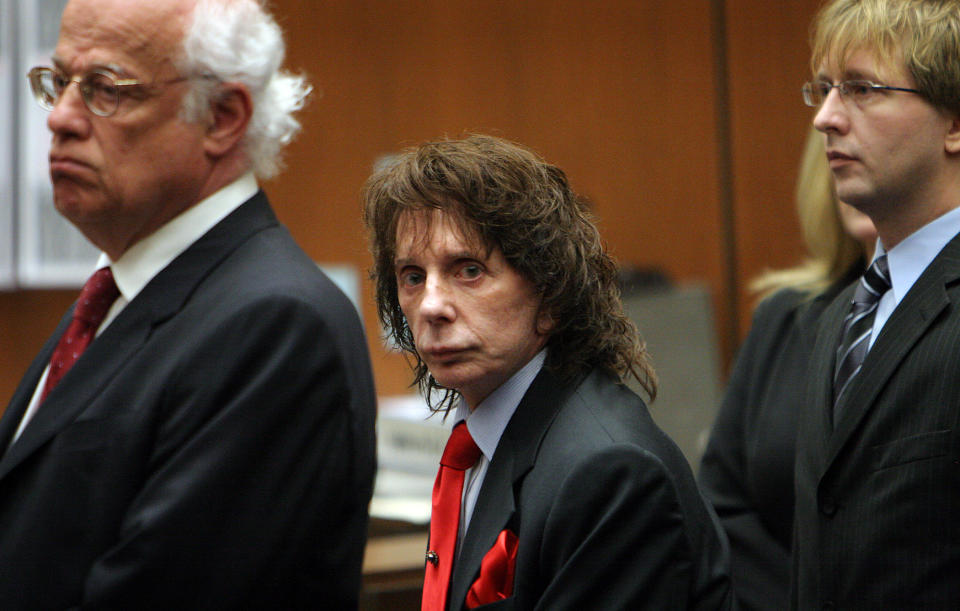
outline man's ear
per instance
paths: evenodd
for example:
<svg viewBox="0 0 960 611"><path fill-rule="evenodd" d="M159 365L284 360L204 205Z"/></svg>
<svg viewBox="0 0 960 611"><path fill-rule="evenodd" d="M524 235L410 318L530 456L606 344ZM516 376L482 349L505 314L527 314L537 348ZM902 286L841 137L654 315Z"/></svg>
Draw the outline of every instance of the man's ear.
<svg viewBox="0 0 960 611"><path fill-rule="evenodd" d="M955 155L960 153L960 116L955 116L952 120L945 139L945 149L947 153Z"/></svg>
<svg viewBox="0 0 960 611"><path fill-rule="evenodd" d="M252 96L246 86L240 83L234 83L228 82L221 85L211 100L209 120L205 137L205 152L214 157L221 157L231 151L239 142L245 133L253 112Z"/></svg>
<svg viewBox="0 0 960 611"><path fill-rule="evenodd" d="M552 333L556 326L556 322L553 315L541 307L536 319L536 329L537 333L543 336L547 336Z"/></svg>

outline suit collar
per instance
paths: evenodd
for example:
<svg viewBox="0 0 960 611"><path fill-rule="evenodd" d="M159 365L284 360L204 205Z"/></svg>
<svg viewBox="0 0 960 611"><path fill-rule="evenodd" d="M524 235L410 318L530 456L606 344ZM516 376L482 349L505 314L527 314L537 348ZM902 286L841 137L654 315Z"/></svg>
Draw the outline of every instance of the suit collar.
<svg viewBox="0 0 960 611"><path fill-rule="evenodd" d="M479 572L482 558L494 544L499 533L505 528L510 528L519 534L521 516L516 514L517 498L522 480L534 464L543 438L567 397L577 387L576 383L565 383L545 366L533 381L516 410L501 438L487 472L453 573L450 593L451 609L459 609L465 599L467 591Z"/></svg>
<svg viewBox="0 0 960 611"><path fill-rule="evenodd" d="M116 373L146 342L154 329L178 312L198 286L224 258L255 233L278 223L263 193L259 192L198 240L157 275L96 339L46 399L18 440L0 460L0 478L69 424L82 412ZM32 364L17 390L0 427L0 435L12 436L11 426L15 430L56 343L69 322L72 312L72 307L54 335Z"/></svg>
<svg viewBox="0 0 960 611"><path fill-rule="evenodd" d="M937 256L960 232L960 206L943 214L912 233L890 250L886 252L879 241L874 258L886 253L892 283L891 295L896 305L908 294L910 289Z"/></svg>
<svg viewBox="0 0 960 611"><path fill-rule="evenodd" d="M960 235L958 233L924 271L890 316L866 357L862 371L854 380L839 409L840 414L826 448L826 465L831 464L872 407L878 394L900 366L901 362L950 302L946 288L960 280ZM827 384L817 384L821 389L825 385L829 394L832 377L834 355L830 362ZM834 349L839 340L838 333L831 333ZM847 308L838 308L841 319ZM839 329L835 313L833 329ZM826 399L822 405L831 406L831 399ZM829 420L823 415L827 426L825 430L829 432ZM817 399L825 399L822 393Z"/></svg>
<svg viewBox="0 0 960 611"><path fill-rule="evenodd" d="M472 413L461 396L454 421L465 420L471 435L488 461L492 459L501 438L510 420L533 381L541 370L546 357L546 348L535 355L532 359L485 399Z"/></svg>
<svg viewBox="0 0 960 611"><path fill-rule="evenodd" d="M270 207L266 195L260 190L256 195L247 201L195 242L145 286L134 302L140 302L142 308L148 312L147 317L153 324L161 322L181 309L192 293L208 274L244 242L256 233L279 223Z"/></svg>
<svg viewBox="0 0 960 611"><path fill-rule="evenodd" d="M216 225L258 192L258 185L251 171L186 210L129 248L118 260L112 262L103 254L97 267L110 265L117 285L124 299L128 302L133 300L145 286L175 259Z"/></svg>

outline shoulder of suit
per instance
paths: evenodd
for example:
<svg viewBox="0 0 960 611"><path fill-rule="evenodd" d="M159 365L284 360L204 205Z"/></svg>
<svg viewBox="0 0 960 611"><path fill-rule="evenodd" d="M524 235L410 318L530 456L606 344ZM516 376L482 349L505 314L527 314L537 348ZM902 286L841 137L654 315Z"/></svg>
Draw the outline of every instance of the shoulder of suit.
<svg viewBox="0 0 960 611"><path fill-rule="evenodd" d="M757 305L754 312L752 326L760 326L792 316L806 303L810 301L808 293L789 288L785 288L777 291L761 300Z"/></svg>
<svg viewBox="0 0 960 611"><path fill-rule="evenodd" d="M545 433L541 445L541 453L554 454L572 459L574 455L582 456L618 445L633 446L647 450L656 450L661 446L663 434L654 423L644 402L639 395L610 375L599 371L594 371L586 377L561 405Z"/></svg>

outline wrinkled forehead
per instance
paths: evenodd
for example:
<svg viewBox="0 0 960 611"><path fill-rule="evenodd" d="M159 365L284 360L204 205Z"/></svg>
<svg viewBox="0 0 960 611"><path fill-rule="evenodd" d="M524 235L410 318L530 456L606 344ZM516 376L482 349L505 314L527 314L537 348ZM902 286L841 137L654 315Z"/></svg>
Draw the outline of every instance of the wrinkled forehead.
<svg viewBox="0 0 960 611"><path fill-rule="evenodd" d="M400 211L396 221L395 244L395 258L403 258L413 252L425 249L437 236L446 236L460 242L474 252L488 254L493 247L485 243L476 225L461 214L456 213L454 207L439 208L431 207L424 207Z"/></svg>
<svg viewBox="0 0 960 611"><path fill-rule="evenodd" d="M55 61L70 72L89 69L96 66L115 65L130 73L151 73L179 58L180 47L195 6L195 0L151 0L147 2L124 0L70 0L65 7L61 20L60 34L54 55Z"/></svg>

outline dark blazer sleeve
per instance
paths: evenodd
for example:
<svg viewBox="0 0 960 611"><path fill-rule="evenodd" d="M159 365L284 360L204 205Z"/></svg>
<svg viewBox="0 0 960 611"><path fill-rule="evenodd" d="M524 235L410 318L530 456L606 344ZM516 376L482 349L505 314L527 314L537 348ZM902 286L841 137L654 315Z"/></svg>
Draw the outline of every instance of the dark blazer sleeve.
<svg viewBox="0 0 960 611"><path fill-rule="evenodd" d="M737 598L742 609L783 609L787 602L790 568L789 564L792 511L794 440L792 436L800 403L798 390L806 373L802 365L803 331L796 326L803 295L792 290L783 290L760 303L754 315L750 332L739 352L699 470L698 478L706 497L712 504L730 541L732 574ZM783 498L783 507L772 507L772 499L759 496Z"/></svg>
<svg viewBox="0 0 960 611"><path fill-rule="evenodd" d="M726 590L717 590L714 596L691 601L693 575L710 573L700 568L701 563L714 561L706 544L689 528L693 518L684 507L675 474L655 455L631 444L618 444L588 456L564 477L555 502L546 520L541 553L544 574L551 578L535 608L552 610L613 609L727 609Z"/></svg>
<svg viewBox="0 0 960 611"><path fill-rule="evenodd" d="M114 544L93 563L84 586L83 608L295 608L323 600L333 608L349 607L359 587L354 570L362 557L367 491L345 491L372 473L372 464L358 464L354 456L373 458L354 428L360 426L350 403L373 405L362 363L351 363L348 348L315 305L271 296L252 303L184 342L188 347L170 370L161 419L139 488L122 517Z"/></svg>

